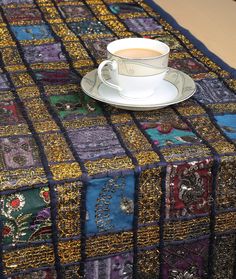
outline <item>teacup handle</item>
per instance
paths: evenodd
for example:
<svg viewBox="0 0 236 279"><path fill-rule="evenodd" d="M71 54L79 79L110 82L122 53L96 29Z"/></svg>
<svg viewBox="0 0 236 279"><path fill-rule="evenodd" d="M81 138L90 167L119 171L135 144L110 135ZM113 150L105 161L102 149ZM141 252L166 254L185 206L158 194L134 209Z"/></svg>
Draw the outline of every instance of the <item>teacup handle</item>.
<svg viewBox="0 0 236 279"><path fill-rule="evenodd" d="M114 73L116 77L118 74L118 65L116 61L107 60L103 60L105 61L101 62L98 68L98 75L101 81L108 86L113 88L119 91L122 91L121 87L120 87L117 85L107 81L108 80L104 79L102 71L103 71L104 66L109 65L111 66L111 69Z"/></svg>

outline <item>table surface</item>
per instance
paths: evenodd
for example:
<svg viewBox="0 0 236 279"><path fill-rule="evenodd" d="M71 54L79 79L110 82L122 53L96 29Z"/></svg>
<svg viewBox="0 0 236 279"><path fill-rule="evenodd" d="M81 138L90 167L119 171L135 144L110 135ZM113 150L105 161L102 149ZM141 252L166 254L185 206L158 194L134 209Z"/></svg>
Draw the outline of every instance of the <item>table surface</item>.
<svg viewBox="0 0 236 279"><path fill-rule="evenodd" d="M236 1L230 0L208 0L204 1L184 0L171 0L167 1L163 0L154 1L163 8L163 9L177 20L179 24L188 30L202 42L214 53L232 67L236 69L236 34L235 30L236 22Z"/></svg>
<svg viewBox="0 0 236 279"><path fill-rule="evenodd" d="M226 69L221 67L194 45L175 27L170 24L164 14L154 10L143 0L84 0L80 1L54 0L1 0L0 15L0 190L1 197L0 240L0 279L73 279L81 278L92 279L155 279L159 273L161 279L192 278L217 278L234 279L236 272L235 262L236 224L236 193L235 188L236 164L236 81ZM106 46L110 41L127 37L146 37L166 42L171 48L169 65L189 75L195 82L197 90L193 97L181 103L158 110L134 112L119 109L94 100L85 95L81 89L80 82L84 75L97 67L100 62L106 58Z"/></svg>

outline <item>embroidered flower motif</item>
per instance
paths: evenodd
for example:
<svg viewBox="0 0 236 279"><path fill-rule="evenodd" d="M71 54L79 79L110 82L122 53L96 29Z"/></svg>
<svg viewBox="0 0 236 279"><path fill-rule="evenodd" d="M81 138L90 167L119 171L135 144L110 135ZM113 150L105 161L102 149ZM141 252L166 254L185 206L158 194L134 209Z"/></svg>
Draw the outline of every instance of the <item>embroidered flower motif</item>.
<svg viewBox="0 0 236 279"><path fill-rule="evenodd" d="M128 197L124 197L121 199L120 206L121 210L125 213L128 214L132 214L134 211L134 205L132 200L127 198Z"/></svg>
<svg viewBox="0 0 236 279"><path fill-rule="evenodd" d="M171 274L170 278L173 279L199 279L198 275L197 277L197 272L196 267L192 266L194 267L192 267L188 270L180 271L176 270L172 270L170 276Z"/></svg>
<svg viewBox="0 0 236 279"><path fill-rule="evenodd" d="M12 211L18 211L20 210L24 207L25 203L25 197L21 194L12 194L12 196L11 194L7 200L6 206Z"/></svg>
<svg viewBox="0 0 236 279"><path fill-rule="evenodd" d="M6 222L3 228L3 237L8 237L13 236L14 231L14 227L11 223L7 222L7 224Z"/></svg>
<svg viewBox="0 0 236 279"><path fill-rule="evenodd" d="M39 194L42 199L43 199L46 204L49 204L50 202L50 197L49 188L47 187L43 187L40 192L40 194Z"/></svg>
<svg viewBox="0 0 236 279"><path fill-rule="evenodd" d="M180 182L179 199L183 200L184 203L189 204L189 203L196 202L200 196L201 197L204 193L205 189L204 188L204 184L203 180L197 172L191 172L186 175L186 176L182 178Z"/></svg>
<svg viewBox="0 0 236 279"><path fill-rule="evenodd" d="M173 126L169 123L161 123L156 126L158 127L156 127L159 132L163 134L168 134L172 132L173 128Z"/></svg>

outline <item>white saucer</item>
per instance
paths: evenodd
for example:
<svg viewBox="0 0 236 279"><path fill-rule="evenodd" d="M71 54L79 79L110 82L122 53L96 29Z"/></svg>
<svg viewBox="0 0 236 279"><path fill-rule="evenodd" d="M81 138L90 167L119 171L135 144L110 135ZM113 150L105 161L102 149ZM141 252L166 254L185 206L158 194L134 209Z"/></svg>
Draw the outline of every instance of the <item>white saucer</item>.
<svg viewBox="0 0 236 279"><path fill-rule="evenodd" d="M81 86L83 91L89 96L95 99L114 106L120 108L129 110L140 111L144 111L158 109L174 104L181 102L191 97L195 92L196 86L193 80L186 74L178 70L172 69L174 68L170 68L164 80L160 84L155 91L154 94L147 98L143 99L132 99L126 98L121 96L118 91L109 87L101 82L97 75L97 69L95 69L84 76L81 82ZM109 78L108 74L106 78Z"/></svg>

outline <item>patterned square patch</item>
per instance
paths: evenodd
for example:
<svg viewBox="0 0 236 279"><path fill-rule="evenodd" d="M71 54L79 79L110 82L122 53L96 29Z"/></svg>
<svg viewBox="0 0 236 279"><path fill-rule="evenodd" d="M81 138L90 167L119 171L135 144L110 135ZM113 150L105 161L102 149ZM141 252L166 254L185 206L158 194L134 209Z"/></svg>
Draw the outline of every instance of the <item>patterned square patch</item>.
<svg viewBox="0 0 236 279"><path fill-rule="evenodd" d="M165 43L170 47L171 51L183 51L184 49L183 47L177 39L172 35L165 32L165 33L153 36L150 36L151 39L155 39Z"/></svg>
<svg viewBox="0 0 236 279"><path fill-rule="evenodd" d="M196 81L197 89L195 96L199 101L206 104L224 102L230 102L235 101L236 103L236 96L232 91L228 90L224 84L220 81L217 79L202 79L204 80Z"/></svg>
<svg viewBox="0 0 236 279"><path fill-rule="evenodd" d="M50 188L46 187L23 191L19 193L10 194L3 197L2 204L1 215L3 222L3 244L9 244L18 243L24 241L36 241L44 239L47 239L51 237L51 220L50 209L49 205L50 201L49 189Z"/></svg>
<svg viewBox="0 0 236 279"><path fill-rule="evenodd" d="M144 12L143 8L137 4L135 3L113 3L108 5L111 12L117 15L123 14L136 13L140 13Z"/></svg>
<svg viewBox="0 0 236 279"><path fill-rule="evenodd" d="M143 128L149 137L150 137L154 144L160 146L160 147L165 146L175 145L186 144L200 143L201 141L190 129L189 127L176 116L172 116L166 117L168 115L163 114L157 121L153 121L141 122Z"/></svg>
<svg viewBox="0 0 236 279"><path fill-rule="evenodd" d="M233 140L236 140L236 114L224 114L226 115L221 115L215 116L217 122L220 127L229 138Z"/></svg>
<svg viewBox="0 0 236 279"><path fill-rule="evenodd" d="M71 119L77 117L75 116L93 114L99 115L97 114L102 114L102 111L99 105L99 104L89 97L88 96L80 95L78 93L71 95L58 96L54 96L50 97L50 100L55 109L59 115L61 119Z"/></svg>
<svg viewBox="0 0 236 279"><path fill-rule="evenodd" d="M14 25L10 27L13 32L18 40L36 40L53 38L53 37L49 28L46 24L42 24L40 25L32 25L18 26L14 26Z"/></svg>
<svg viewBox="0 0 236 279"><path fill-rule="evenodd" d="M76 5L70 6L66 6L60 6L59 8L65 18L90 18L92 17L92 13L90 11L85 5L81 5L75 6Z"/></svg>
<svg viewBox="0 0 236 279"><path fill-rule="evenodd" d="M91 40L85 40L85 43L86 45L89 49L94 57L98 59L105 59L107 56L107 46L108 44L116 39L115 37L110 37L108 38L97 39Z"/></svg>
<svg viewBox="0 0 236 279"><path fill-rule="evenodd" d="M82 128L78 130L69 131L68 133L70 137L75 149L81 158L85 160L94 159L104 157L111 157L121 155L125 155L124 149L122 148L116 135L110 126L97 126L95 130L94 127L90 127Z"/></svg>
<svg viewBox="0 0 236 279"><path fill-rule="evenodd" d="M64 69L65 70L47 71L35 71L36 79L42 83L42 85L62 85L72 83L76 83L76 84L80 82L80 80L72 71Z"/></svg>
<svg viewBox="0 0 236 279"><path fill-rule="evenodd" d="M29 46L25 46L23 47L24 51L24 55L28 63L40 63L55 62L66 61L66 59L62 51L60 43L57 43L53 44L48 44L36 46L34 45Z"/></svg>
<svg viewBox="0 0 236 279"><path fill-rule="evenodd" d="M170 60L169 62L169 66L181 71L185 72L189 74L195 74L208 72L208 69L201 63L196 60L190 59L191 58L187 58L185 59L180 59Z"/></svg>
<svg viewBox="0 0 236 279"><path fill-rule="evenodd" d="M0 150L2 154L6 168L6 169L10 169L27 168L32 166L41 165L38 152L37 147L35 143L31 137L13 137L11 138L1 138L0 141Z"/></svg>
<svg viewBox="0 0 236 279"><path fill-rule="evenodd" d="M99 21L87 20L83 20L83 21L76 23L71 23L69 24L72 29L75 33L79 35L96 34L110 34L111 32L107 27L100 22Z"/></svg>
<svg viewBox="0 0 236 279"><path fill-rule="evenodd" d="M88 260L85 264L85 278L88 279L94 279L94 275L96 274L97 278L112 279L118 279L125 278L130 279L132 278L133 268L133 255L130 253L126 253L124 254L120 254L116 256L111 257L97 260L89 261Z"/></svg>
<svg viewBox="0 0 236 279"><path fill-rule="evenodd" d="M207 273L208 246L209 246L208 240L198 240L197 242L187 243L183 243L179 245L167 246L164 249L164 268L163 272L164 278L201 278L206 279L208 278Z"/></svg>
<svg viewBox="0 0 236 279"><path fill-rule="evenodd" d="M3 5L18 4L32 4L33 2L33 0L1 0L1 4Z"/></svg>
<svg viewBox="0 0 236 279"><path fill-rule="evenodd" d="M104 232L126 230L132 229L134 204L133 205L134 193L134 184L135 184L133 175L129 175L124 177L119 177L113 178L109 177L98 179L94 179L89 182L87 190L86 205L87 211L87 215L86 230L87 234L93 234L99 232Z"/></svg>
<svg viewBox="0 0 236 279"><path fill-rule="evenodd" d="M130 31L135 32L148 32L153 31L162 30L162 26L157 23L154 19L150 18L130 18L132 19L128 19L124 20L125 24L127 24L128 27Z"/></svg>
<svg viewBox="0 0 236 279"><path fill-rule="evenodd" d="M40 20L41 18L41 16L40 11L35 8L7 8L5 9L4 10L5 14L9 22L29 21L36 20Z"/></svg>
<svg viewBox="0 0 236 279"><path fill-rule="evenodd" d="M202 162L193 162L190 164L168 166L167 182L169 185L166 192L166 218L176 217L177 218L183 216L193 216L199 214L208 213L210 208L210 200L212 177L211 171L212 161L207 160Z"/></svg>

